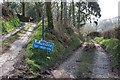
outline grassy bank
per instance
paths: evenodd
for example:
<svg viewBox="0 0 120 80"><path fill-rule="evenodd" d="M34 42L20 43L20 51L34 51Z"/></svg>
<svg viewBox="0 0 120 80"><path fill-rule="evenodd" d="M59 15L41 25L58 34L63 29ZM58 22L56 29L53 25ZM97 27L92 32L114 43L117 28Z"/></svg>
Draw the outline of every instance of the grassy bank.
<svg viewBox="0 0 120 80"><path fill-rule="evenodd" d="M113 38L109 39L105 39L102 37L98 37L94 39L99 43L106 49L113 60L113 65L111 66L116 66L120 67L120 50L119 52L120 48L120 41L117 39Z"/></svg>
<svg viewBox="0 0 120 80"><path fill-rule="evenodd" d="M21 22L20 21L17 17L12 17L14 18L11 18L7 20L2 20L0 23L1 27L0 25L0 30L2 30L0 33L0 34L4 34L8 32L10 32L16 28L20 26Z"/></svg>
<svg viewBox="0 0 120 80"><path fill-rule="evenodd" d="M63 28L65 29L63 33L58 32L60 31L55 30L54 29L52 34L48 32L45 30L46 31L45 34L45 40L48 41L53 42L55 44L54 51L52 53L48 53L39 49L32 49L32 41L35 39L39 39L40 41L42 37L41 33L42 33L41 29L42 31L41 21L39 24L38 22L38 26L35 30L32 36L29 40L29 42L26 48L26 63L28 67L26 68L28 68L28 72L30 72L33 76L33 74L37 74L40 70L52 64L55 64L58 62L56 61L62 58L66 56L65 55L71 51L79 45L83 44L81 43L83 42L79 39L78 35L73 32L74 33L68 34L67 31L68 29ZM47 30L47 23L45 23L45 27ZM46 57L50 57L49 59ZM69 30L71 29L72 31L71 27ZM52 63L55 62L56 62L56 63Z"/></svg>

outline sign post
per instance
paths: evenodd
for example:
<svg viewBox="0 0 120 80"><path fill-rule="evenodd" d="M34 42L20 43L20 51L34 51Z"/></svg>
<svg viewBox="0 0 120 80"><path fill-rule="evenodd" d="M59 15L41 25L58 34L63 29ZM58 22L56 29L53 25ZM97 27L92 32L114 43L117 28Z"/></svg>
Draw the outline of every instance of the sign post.
<svg viewBox="0 0 120 80"><path fill-rule="evenodd" d="M44 6L43 4L43 8L42 19L42 40L46 39L45 38L44 31Z"/></svg>
<svg viewBox="0 0 120 80"><path fill-rule="evenodd" d="M53 52L54 44L55 43L47 42L45 40L45 36L44 32L45 34L44 29L44 6L43 4L43 8L42 19L42 40L39 40L35 39L32 44L32 48L35 49L35 48L40 49L46 51L48 52L46 53L50 53Z"/></svg>

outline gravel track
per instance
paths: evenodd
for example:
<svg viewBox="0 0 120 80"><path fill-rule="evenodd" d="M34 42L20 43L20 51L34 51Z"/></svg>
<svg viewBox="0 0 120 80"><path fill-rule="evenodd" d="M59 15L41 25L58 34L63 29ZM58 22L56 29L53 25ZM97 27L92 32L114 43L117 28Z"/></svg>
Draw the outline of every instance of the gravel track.
<svg viewBox="0 0 120 80"><path fill-rule="evenodd" d="M100 45L95 42L96 49L95 54L94 60L93 63L92 76L90 77L95 78L118 78L117 75L117 74L111 72L110 60L109 60L108 56L105 51Z"/></svg>

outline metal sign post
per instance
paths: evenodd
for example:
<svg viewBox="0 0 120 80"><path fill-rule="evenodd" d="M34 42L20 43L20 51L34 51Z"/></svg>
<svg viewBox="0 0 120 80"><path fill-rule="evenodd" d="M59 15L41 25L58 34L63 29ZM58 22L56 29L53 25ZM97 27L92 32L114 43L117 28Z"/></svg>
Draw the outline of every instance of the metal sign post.
<svg viewBox="0 0 120 80"><path fill-rule="evenodd" d="M43 8L42 19L42 40L46 39L45 38L44 31L44 6L43 4Z"/></svg>
<svg viewBox="0 0 120 80"><path fill-rule="evenodd" d="M45 6L43 4L43 8L42 19L42 40L39 40L35 39L32 44L32 48L35 49L40 49L44 51L47 51L47 56L49 52L50 53L53 52L54 44L55 43L45 41L45 37L44 24L45 23L44 20L44 8Z"/></svg>

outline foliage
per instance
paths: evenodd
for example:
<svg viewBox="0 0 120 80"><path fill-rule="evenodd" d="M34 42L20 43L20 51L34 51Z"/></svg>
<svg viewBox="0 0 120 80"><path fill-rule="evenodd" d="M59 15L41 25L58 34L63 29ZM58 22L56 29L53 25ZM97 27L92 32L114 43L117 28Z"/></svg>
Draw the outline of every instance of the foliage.
<svg viewBox="0 0 120 80"><path fill-rule="evenodd" d="M99 6L98 2L91 2L87 1L89 2L86 1L86 2L82 0L78 2L77 1L76 5L78 9L77 13L78 11L77 16L77 18L78 30L80 26L81 27L86 24L86 21L89 20L91 24L92 20L92 19L90 15L94 15L92 16L99 18L101 17L100 11L101 12L100 6ZM98 25L97 20L94 20L94 22L97 26ZM87 12L84 12L85 11Z"/></svg>
<svg viewBox="0 0 120 80"><path fill-rule="evenodd" d="M88 2L88 8L90 9L87 9L92 11L89 11L91 14L97 17L101 17L101 13L100 15L101 10L99 4L96 2Z"/></svg>

